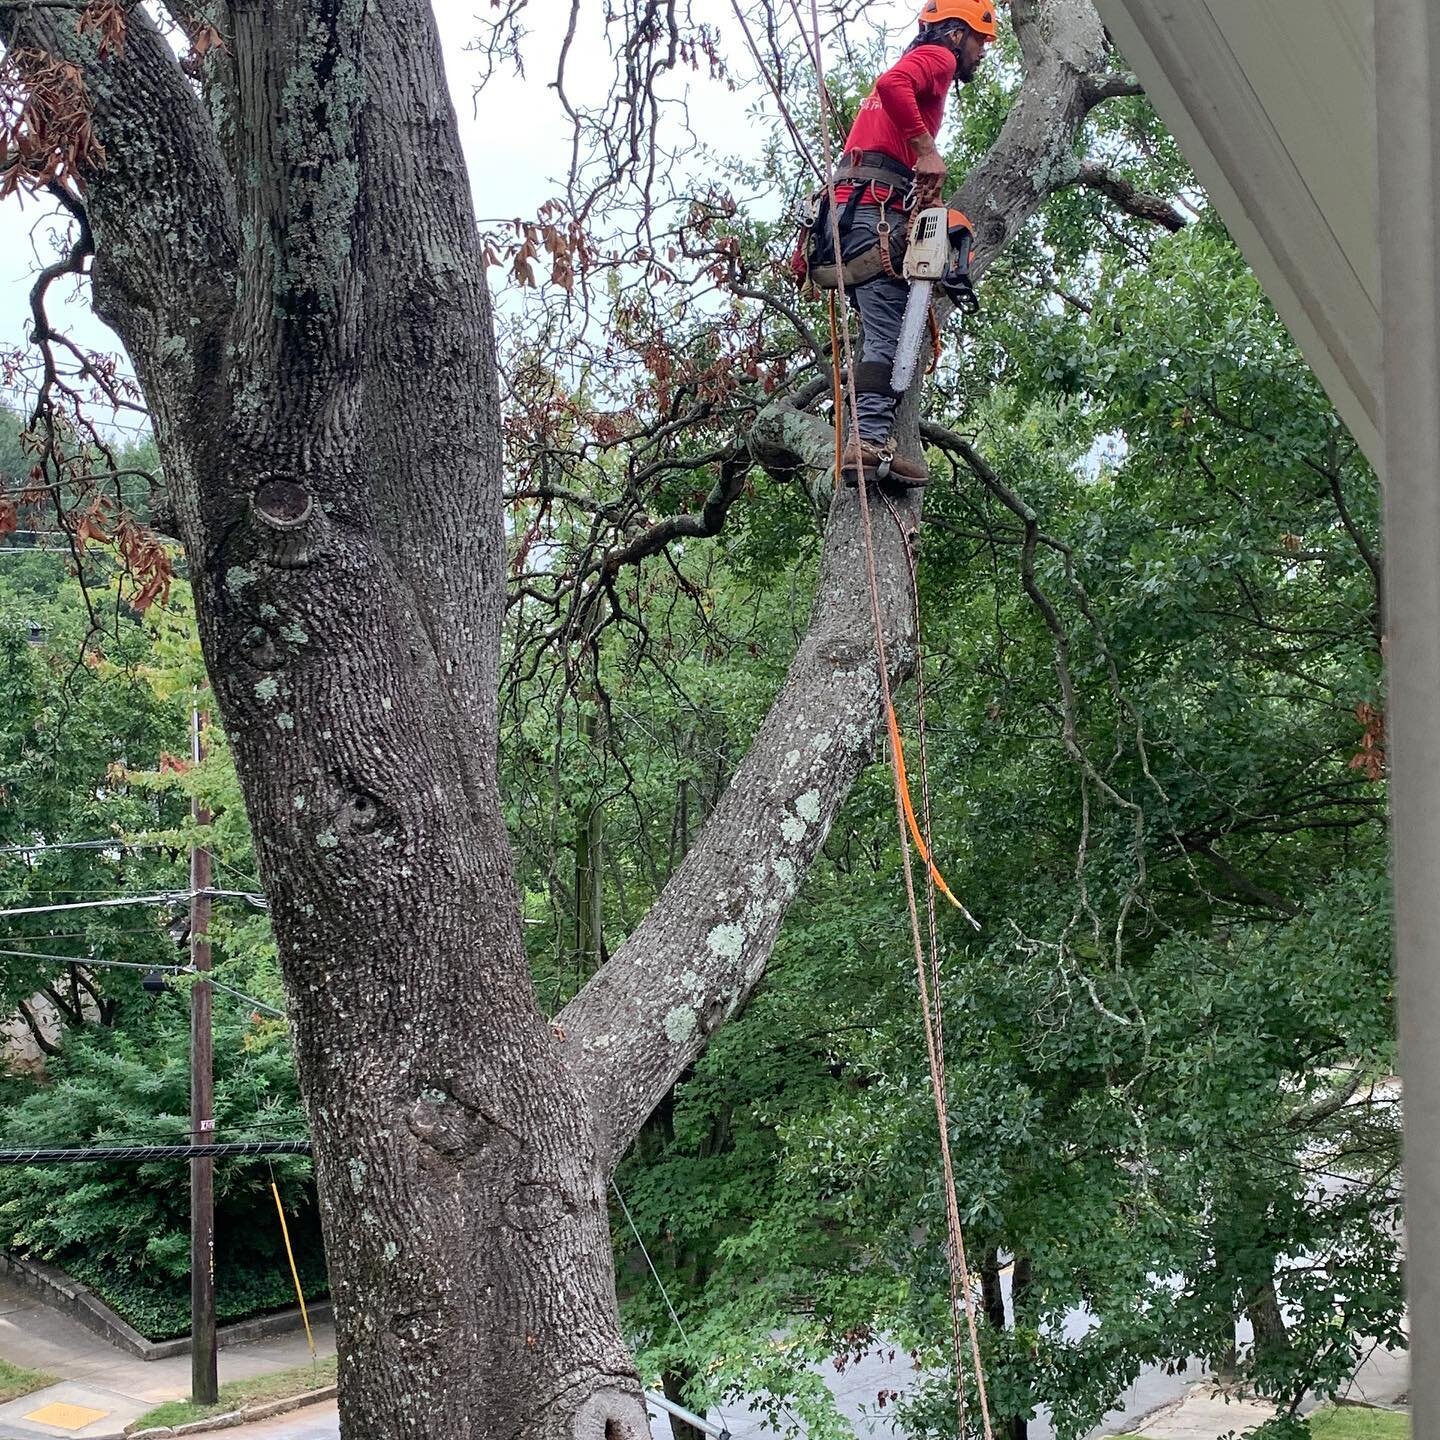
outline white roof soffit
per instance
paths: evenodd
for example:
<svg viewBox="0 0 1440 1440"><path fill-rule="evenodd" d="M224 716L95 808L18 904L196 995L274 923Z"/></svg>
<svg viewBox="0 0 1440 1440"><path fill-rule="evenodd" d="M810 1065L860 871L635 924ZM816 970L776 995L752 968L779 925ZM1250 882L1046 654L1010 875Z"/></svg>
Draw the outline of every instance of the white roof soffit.
<svg viewBox="0 0 1440 1440"><path fill-rule="evenodd" d="M1378 175L1372 0L1095 0L1112 37L1135 71L1310 364L1370 461L1380 468L1381 321L1378 240Z"/></svg>

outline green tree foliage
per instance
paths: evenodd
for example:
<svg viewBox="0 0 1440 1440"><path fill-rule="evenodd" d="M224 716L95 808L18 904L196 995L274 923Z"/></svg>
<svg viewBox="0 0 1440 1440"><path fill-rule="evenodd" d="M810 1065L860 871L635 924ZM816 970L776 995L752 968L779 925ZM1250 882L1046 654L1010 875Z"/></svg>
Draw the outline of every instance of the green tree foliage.
<svg viewBox="0 0 1440 1440"><path fill-rule="evenodd" d="M185 888L183 856L178 848L132 848L124 838L183 824L184 796L131 781L133 772L158 772L164 762L188 755L188 701L184 696L159 696L145 671L153 663L151 633L131 619L115 619L113 627L96 635L75 581L58 577L47 593L23 592L0 570L0 776L6 800L0 811L0 910L63 906ZM173 963L175 952L161 913L152 907L68 908L5 918L0 963L0 997L32 1017L31 996L44 994L69 1026L113 1022L116 1005L139 995L138 976L101 972L82 963L86 956L120 956L152 963ZM114 842L103 847L59 848L94 841ZM77 963L66 965L55 956L74 956ZM94 593L91 603L103 603L104 590Z"/></svg>
<svg viewBox="0 0 1440 1440"><path fill-rule="evenodd" d="M189 1167L181 1160L110 1162L0 1169L0 1227L9 1247L55 1263L95 1290L143 1333L154 1340L189 1333ZM151 1002L149 1012L127 1012L123 1026L73 1035L48 1067L48 1083L13 1099L3 1136L6 1146L54 1146L184 1144L189 1132L188 1005L184 986ZM280 1188L303 1282L311 1298L327 1289L308 1158L287 1155L266 1159L226 1159L216 1163L216 1274L220 1322L295 1303L270 1183L273 1176ZM284 1025L222 995L217 997L215 1030L217 1134L224 1138L294 1138L305 1131Z"/></svg>
<svg viewBox="0 0 1440 1440"><path fill-rule="evenodd" d="M243 809L223 733L207 729L207 760L197 768L189 761L192 706L204 704L204 679L185 588L177 586L170 605L136 617L102 584L91 584L88 602L62 573L23 592L0 571L0 778L8 801L0 810L0 908L50 907L88 900L170 893L175 903L57 911L6 918L0 925L4 1005L31 1019L48 1055L42 1076L15 1075L3 1082L5 1117L0 1143L10 1147L185 1143L189 1128L189 978L178 975L157 999L141 986L141 967L185 964L189 846L199 840L213 852L218 889L258 892ZM6 1248L55 1262L97 1290L145 1334L160 1338L188 1331L189 1183L184 1162L0 1168L0 1235ZM305 1131L284 1024L223 991L215 996L216 1114L219 1133L228 1138L301 1137ZM217 1270L221 1321L294 1303L265 1161L222 1161L217 1167ZM270 1007L283 1004L265 914L243 903L220 901L211 926L217 979ZM324 1265L308 1159L286 1156L273 1161L310 1294L324 1292ZM49 999L63 1022L58 1036L42 1024L40 996ZM197 797L215 819L199 833L189 818ZM92 623L97 609L109 616L102 629Z"/></svg>
<svg viewBox="0 0 1440 1440"><path fill-rule="evenodd" d="M1016 1437L1041 1404L1064 1435L1083 1435L1147 1364L1242 1373L1286 1411L1302 1392L1340 1384L1371 1342L1400 1347L1398 1145L1388 933L1377 484L1145 104L1135 100L1110 111L1098 138L1127 182L1175 198L1175 235L1127 217L1086 187L1064 192L987 278L985 315L934 379L929 437L952 474L929 494L918 581L926 648L927 750L939 861L983 927L940 913L950 1116L993 1411ZM657 1117L618 1181L690 1338L682 1339L618 1216L629 1311L647 1364L693 1402L761 1394L778 1424L843 1434L815 1368L902 1344L927 1378L898 1403L905 1434L953 1434L942 1193L887 768L865 776L784 930L775 965L742 1020L723 1031ZM575 925L599 846L604 942L613 948L684 854L683 834L715 796L789 653L813 550L814 518L792 490L758 486L716 541L648 562L617 596L627 619L597 644L538 662L522 616L516 631L512 784L535 956L557 1007L594 963ZM1005 109L999 88L967 107L961 155L984 143ZM731 230L754 256L782 237L741 215ZM672 330L676 353L704 358L712 327ZM902 719L918 786L914 699ZM561 556L586 535L551 526Z"/></svg>

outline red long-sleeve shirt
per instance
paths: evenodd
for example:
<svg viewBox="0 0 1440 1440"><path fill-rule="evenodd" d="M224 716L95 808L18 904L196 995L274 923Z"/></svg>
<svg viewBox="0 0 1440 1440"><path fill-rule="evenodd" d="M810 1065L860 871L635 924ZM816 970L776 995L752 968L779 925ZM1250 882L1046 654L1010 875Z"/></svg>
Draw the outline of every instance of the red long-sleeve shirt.
<svg viewBox="0 0 1440 1440"><path fill-rule="evenodd" d="M878 78L873 89L861 105L845 143L846 152L854 150L881 151L913 168L917 157L911 140L923 131L935 137L942 122L947 92L955 77L957 61L954 53L944 45L925 44L907 52Z"/></svg>

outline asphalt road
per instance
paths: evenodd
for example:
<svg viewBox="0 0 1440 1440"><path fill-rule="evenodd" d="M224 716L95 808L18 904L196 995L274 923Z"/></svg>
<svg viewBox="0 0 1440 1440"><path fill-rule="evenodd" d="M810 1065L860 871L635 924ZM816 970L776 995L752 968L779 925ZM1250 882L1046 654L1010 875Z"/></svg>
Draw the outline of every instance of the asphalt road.
<svg viewBox="0 0 1440 1440"><path fill-rule="evenodd" d="M891 1423L875 1404L878 1390L906 1387L914 1373L899 1355L894 1363L875 1357L847 1369L844 1375L827 1375L841 1409L853 1425L857 1436L870 1440L893 1440L894 1432ZM226 1432L238 1440L339 1440L338 1420L333 1403ZM1130 1391L1124 1409L1114 1413L1096 1434L1110 1433L1120 1419L1135 1417L1180 1396L1196 1376L1175 1378L1159 1374L1143 1377ZM764 1428L748 1415L742 1403L726 1407L723 1420L736 1440L773 1440L774 1432ZM652 1417L652 1440L672 1440L668 1420L657 1413ZM1030 1425L1031 1440L1052 1440L1053 1433L1042 1416ZM719 1421L722 1417L712 1412L711 1419Z"/></svg>

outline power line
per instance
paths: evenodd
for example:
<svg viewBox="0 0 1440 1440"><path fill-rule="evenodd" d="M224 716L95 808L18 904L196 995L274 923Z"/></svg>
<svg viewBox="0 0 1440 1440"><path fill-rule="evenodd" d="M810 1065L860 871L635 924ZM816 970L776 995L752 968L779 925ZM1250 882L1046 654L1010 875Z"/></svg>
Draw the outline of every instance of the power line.
<svg viewBox="0 0 1440 1440"><path fill-rule="evenodd" d="M26 898L59 901L66 898L89 899L124 898L115 896L115 886L123 880L121 876L112 877L109 885L95 885L83 887L59 886L36 883L27 884L24 888L28 892Z"/></svg>
<svg viewBox="0 0 1440 1440"><path fill-rule="evenodd" d="M9 949L0 949L0 955L82 965L89 967L130 969L173 974L199 974L194 966L174 964L153 964L145 962L126 961L86 956L69 956L57 954ZM277 1018L286 1018L284 1011L206 975L210 983L227 994Z"/></svg>
<svg viewBox="0 0 1440 1440"><path fill-rule="evenodd" d="M263 894L263 888L258 880L246 873L243 868L212 853L212 861L217 866L243 881L246 885L252 887L255 892Z"/></svg>
<svg viewBox="0 0 1440 1440"><path fill-rule="evenodd" d="M30 958L72 964L79 964L109 968L130 968L174 972L185 968L175 964L154 964L113 960L101 960L91 957L4 948L0 950L0 955L21 958Z"/></svg>
<svg viewBox="0 0 1440 1440"><path fill-rule="evenodd" d="M284 1011L252 997L217 980L212 978L208 981L217 989L252 1006L257 1009L277 1018L285 1019L287 1015ZM184 973L196 973L187 966Z"/></svg>
<svg viewBox="0 0 1440 1440"><path fill-rule="evenodd" d="M157 1160L182 1160L284 1154L307 1155L311 1154L311 1141L305 1140L244 1141L203 1144L42 1148L0 1150L0 1165L21 1166L61 1163L119 1161L141 1163Z"/></svg>
<svg viewBox="0 0 1440 1440"><path fill-rule="evenodd" d="M58 932L50 930L41 935L13 934L0 934L0 941L24 941L28 943L47 942L71 938L84 939L93 938L94 931L70 931ZM127 927L116 930L105 931L105 935L147 935L159 938L163 933L152 927Z"/></svg>
<svg viewBox="0 0 1440 1440"><path fill-rule="evenodd" d="M120 897L0 910L0 919L24 915L53 913L81 909L135 905L170 906L187 903L198 897L208 897L214 899L240 899L257 909L268 910L268 900L263 895L248 891L220 889L208 887L199 891L169 891L140 896Z"/></svg>
<svg viewBox="0 0 1440 1440"><path fill-rule="evenodd" d="M33 843L19 843L0 847L0 854L38 852L56 850L96 849L113 848L134 850L147 849L184 849L183 844L170 840L142 840L130 839L120 836L114 836L80 841L37 841Z"/></svg>
<svg viewBox="0 0 1440 1440"><path fill-rule="evenodd" d="M149 840L133 840L120 837L81 841L53 842L43 841L32 844L17 844L0 847L0 855L41 853L49 851L120 849L125 850L158 849L177 849L182 848L173 841ZM259 883L241 867L218 856L213 856L214 863L259 891Z"/></svg>
<svg viewBox="0 0 1440 1440"><path fill-rule="evenodd" d="M81 909L137 905L176 905L187 901L192 897L187 890L130 897L116 897L48 905L12 908L0 911L0 918L24 915L51 913Z"/></svg>

